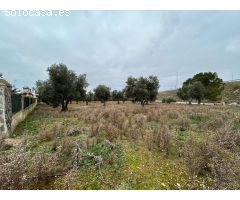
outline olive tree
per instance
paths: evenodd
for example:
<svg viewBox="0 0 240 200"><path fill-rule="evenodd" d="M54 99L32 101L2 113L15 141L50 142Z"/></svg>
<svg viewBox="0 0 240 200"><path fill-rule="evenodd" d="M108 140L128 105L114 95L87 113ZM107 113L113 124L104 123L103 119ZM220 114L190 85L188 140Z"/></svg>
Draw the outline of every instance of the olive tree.
<svg viewBox="0 0 240 200"><path fill-rule="evenodd" d="M76 90L75 99L77 103L82 100L82 101L86 99L86 89L88 86L89 85L86 79L86 74L80 74L77 79L76 86Z"/></svg>
<svg viewBox="0 0 240 200"><path fill-rule="evenodd" d="M114 90L112 93L112 99L113 101L117 101L118 105L119 104L121 100L122 102L124 97L123 95L123 92L121 91Z"/></svg>
<svg viewBox="0 0 240 200"><path fill-rule="evenodd" d="M200 81L196 82L189 86L189 97L192 99L196 99L198 102L199 105L204 98L205 90L205 89L204 85L200 82L198 82Z"/></svg>
<svg viewBox="0 0 240 200"><path fill-rule="evenodd" d="M155 76L150 76L147 78L141 77L137 79L137 78L132 77L128 77L127 81L126 82L126 86L124 90L127 98L128 98L134 102L140 102L143 107L146 103L147 105L149 101L155 101L157 98L159 87L159 81L157 77Z"/></svg>
<svg viewBox="0 0 240 200"><path fill-rule="evenodd" d="M71 100L79 98L80 95L84 96L84 91L88 84L87 85L86 79L86 75L80 75L78 78L77 76L73 71L68 69L66 65L62 63L58 64L54 64L49 67L48 67L47 71L49 76L48 80L44 81L37 81L36 86L36 90L40 99L44 102L54 107L58 107L60 104L62 108L62 112L68 110L68 105Z"/></svg>
<svg viewBox="0 0 240 200"><path fill-rule="evenodd" d="M91 91L89 91L86 95L85 99L86 103L87 106L88 104L88 103L94 100L94 93Z"/></svg>
<svg viewBox="0 0 240 200"><path fill-rule="evenodd" d="M105 107L106 104L106 101L110 100L111 95L110 88L104 85L98 85L94 90L96 100L101 101Z"/></svg>

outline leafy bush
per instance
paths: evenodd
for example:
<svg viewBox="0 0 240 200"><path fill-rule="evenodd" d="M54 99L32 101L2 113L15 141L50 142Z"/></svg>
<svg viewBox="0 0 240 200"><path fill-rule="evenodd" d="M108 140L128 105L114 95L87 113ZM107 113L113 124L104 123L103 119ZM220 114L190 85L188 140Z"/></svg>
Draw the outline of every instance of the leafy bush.
<svg viewBox="0 0 240 200"><path fill-rule="evenodd" d="M162 99L162 103L168 103L168 104L176 102L177 101L173 98L169 97L170 98L164 98Z"/></svg>

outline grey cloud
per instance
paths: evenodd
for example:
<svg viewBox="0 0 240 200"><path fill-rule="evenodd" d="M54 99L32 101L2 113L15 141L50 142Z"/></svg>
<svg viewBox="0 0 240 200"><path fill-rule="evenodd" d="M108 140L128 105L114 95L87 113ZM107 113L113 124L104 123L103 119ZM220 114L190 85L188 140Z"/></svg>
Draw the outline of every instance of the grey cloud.
<svg viewBox="0 0 240 200"><path fill-rule="evenodd" d="M179 86L184 79L200 71L216 71L226 80L231 79L231 73L234 72L236 78L240 78L240 59L239 39L240 31L240 12L236 11L72 11L70 17L5 17L1 12L0 19L0 70L11 83L17 80L17 86L21 87L25 85L34 86L35 80L47 78L46 68L54 63L62 62L78 73L86 73L90 84L89 89L93 89L96 85L100 83L109 85L112 89L119 89L123 87L128 76L146 76L152 74L157 75L161 82L161 90L174 88L176 84L176 74L179 73Z"/></svg>

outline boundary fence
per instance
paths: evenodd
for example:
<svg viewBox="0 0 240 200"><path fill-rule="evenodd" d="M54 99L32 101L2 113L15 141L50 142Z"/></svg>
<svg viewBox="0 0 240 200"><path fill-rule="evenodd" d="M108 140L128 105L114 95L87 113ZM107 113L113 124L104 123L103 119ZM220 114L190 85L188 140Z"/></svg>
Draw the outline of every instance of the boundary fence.
<svg viewBox="0 0 240 200"><path fill-rule="evenodd" d="M37 98L32 97L24 96L21 94L12 94L11 99L12 97L12 118L11 127L11 131L15 131L14 130L18 124L26 118L28 114L30 114L36 106L37 104Z"/></svg>
<svg viewBox="0 0 240 200"><path fill-rule="evenodd" d="M13 94L11 95L12 105L12 113L14 114L24 109L25 109L31 105L35 103L36 99L37 98L32 97L24 96L21 94Z"/></svg>

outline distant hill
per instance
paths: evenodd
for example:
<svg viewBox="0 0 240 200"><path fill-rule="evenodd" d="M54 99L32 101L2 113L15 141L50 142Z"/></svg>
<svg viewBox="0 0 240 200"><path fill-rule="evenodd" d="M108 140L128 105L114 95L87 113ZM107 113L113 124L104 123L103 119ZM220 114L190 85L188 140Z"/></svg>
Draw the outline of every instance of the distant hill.
<svg viewBox="0 0 240 200"><path fill-rule="evenodd" d="M167 98L172 98L178 101L179 100L180 100L177 96L177 90L167 90L169 91L164 91L160 92L159 91L158 100L162 101L162 99Z"/></svg>
<svg viewBox="0 0 240 200"><path fill-rule="evenodd" d="M225 87L223 95L224 101L228 103L231 103L235 102L240 103L240 80L236 80L238 81L225 82Z"/></svg>
<svg viewBox="0 0 240 200"><path fill-rule="evenodd" d="M240 80L235 80L237 81L233 81L225 82L225 88L223 94L223 100L227 103L233 103L235 102L240 103ZM159 93L158 100L160 100L160 101L164 98L169 98L169 97L173 98L178 101L180 100L177 96L177 90L167 90L169 91L164 91Z"/></svg>

